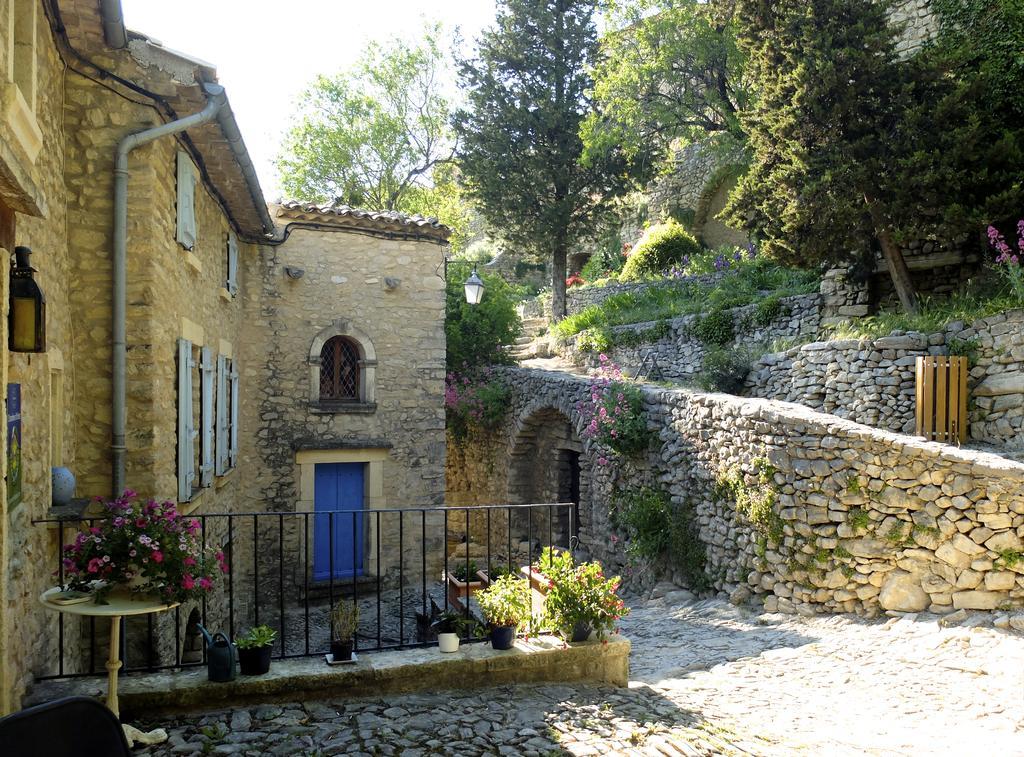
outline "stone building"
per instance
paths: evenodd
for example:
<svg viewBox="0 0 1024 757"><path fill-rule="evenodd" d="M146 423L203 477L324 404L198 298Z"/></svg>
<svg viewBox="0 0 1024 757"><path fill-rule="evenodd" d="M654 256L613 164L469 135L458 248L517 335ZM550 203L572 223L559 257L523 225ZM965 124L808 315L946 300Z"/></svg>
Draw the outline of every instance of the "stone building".
<svg viewBox="0 0 1024 757"><path fill-rule="evenodd" d="M326 210L307 215L296 206L275 209L283 226L276 229L215 69L124 28L119 3L90 0L0 0L0 237L0 245L9 256L16 246L28 246L47 308L45 352L23 353L9 350L7 318L0 319L0 383L21 393L20 493L0 489L0 713L16 708L35 676L57 672L57 615L39 607L36 597L55 582L59 543L71 541L75 526L37 523L51 517L51 467L66 466L78 477L74 514L83 512L90 500L129 487L148 497L177 502L181 511L206 517L208 543L227 547L238 564L255 553L251 533L237 532L228 544L227 514L302 509L314 502L309 487L319 462L356 464L366 484L362 507L434 504L443 496L444 227L421 219ZM151 661L174 661L198 618L189 606L159 617L156 649L140 650ZM333 367L360 376L355 398L336 382L329 387L337 406L318 401L316 367L328 343L355 353L332 353ZM83 625L65 623L65 672L81 664ZM247 619L248 574L236 571L234 630ZM188 119L172 132L123 143L126 136ZM6 315L11 283L3 276L0 297ZM118 323L125 323L124 349L118 348ZM117 201L119 178L126 178L123 204ZM303 278L289 278L289 269L305 270ZM127 165L115 165L120 145Z"/></svg>

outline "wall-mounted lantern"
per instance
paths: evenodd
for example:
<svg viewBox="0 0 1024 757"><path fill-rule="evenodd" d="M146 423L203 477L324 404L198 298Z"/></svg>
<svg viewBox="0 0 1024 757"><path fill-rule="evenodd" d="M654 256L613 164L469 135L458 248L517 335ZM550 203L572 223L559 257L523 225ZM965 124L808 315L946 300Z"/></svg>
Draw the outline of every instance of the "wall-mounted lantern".
<svg viewBox="0 0 1024 757"><path fill-rule="evenodd" d="M32 276L36 271L30 264L29 259L32 252L29 247L20 246L15 248L15 263L11 270L9 324L9 350L13 352L41 353L46 351L46 309L45 296Z"/></svg>
<svg viewBox="0 0 1024 757"><path fill-rule="evenodd" d="M475 266L470 277L466 281L464 285L465 289L465 295L467 303L474 305L479 304L483 295L485 287L483 282L478 275Z"/></svg>

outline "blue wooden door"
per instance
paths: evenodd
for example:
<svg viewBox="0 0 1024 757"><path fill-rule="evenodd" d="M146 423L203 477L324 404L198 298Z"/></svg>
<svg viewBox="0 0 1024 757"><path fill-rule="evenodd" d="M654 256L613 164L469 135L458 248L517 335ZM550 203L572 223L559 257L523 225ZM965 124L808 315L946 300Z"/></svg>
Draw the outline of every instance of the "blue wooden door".
<svg viewBox="0 0 1024 757"><path fill-rule="evenodd" d="M364 507L364 465L360 463L328 463L315 465L314 516L314 550L313 573L314 580L328 580L332 574L336 579L362 575L364 517L361 512Z"/></svg>

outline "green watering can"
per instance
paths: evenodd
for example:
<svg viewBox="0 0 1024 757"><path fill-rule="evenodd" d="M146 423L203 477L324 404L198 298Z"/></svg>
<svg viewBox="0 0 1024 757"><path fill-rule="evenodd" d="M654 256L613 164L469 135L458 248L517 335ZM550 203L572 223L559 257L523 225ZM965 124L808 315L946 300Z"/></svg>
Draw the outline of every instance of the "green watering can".
<svg viewBox="0 0 1024 757"><path fill-rule="evenodd" d="M206 651L208 667L208 680L214 682L226 682L234 680L236 676L237 651L234 643L221 631L211 635L201 624L197 624L207 644Z"/></svg>

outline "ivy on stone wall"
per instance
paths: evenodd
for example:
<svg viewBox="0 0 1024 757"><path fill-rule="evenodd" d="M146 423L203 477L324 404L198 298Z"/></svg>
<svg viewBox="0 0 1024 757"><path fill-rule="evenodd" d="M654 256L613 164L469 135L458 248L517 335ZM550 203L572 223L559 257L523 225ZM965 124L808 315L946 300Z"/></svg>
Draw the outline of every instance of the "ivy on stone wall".
<svg viewBox="0 0 1024 757"><path fill-rule="evenodd" d="M699 591L709 588L710 582L705 570L706 548L697 533L692 507L687 503L674 508L668 493L651 487L621 489L613 494L610 513L613 526L625 532L627 539L626 552L634 560L653 563L663 558L682 573L691 589Z"/></svg>
<svg viewBox="0 0 1024 757"><path fill-rule="evenodd" d="M774 480L775 469L765 457L757 457L752 462L753 473L747 474L737 465L719 473L716 482L716 494L719 499L733 501L737 511L747 518L761 534L777 544L782 542L784 522L776 509L779 493Z"/></svg>

